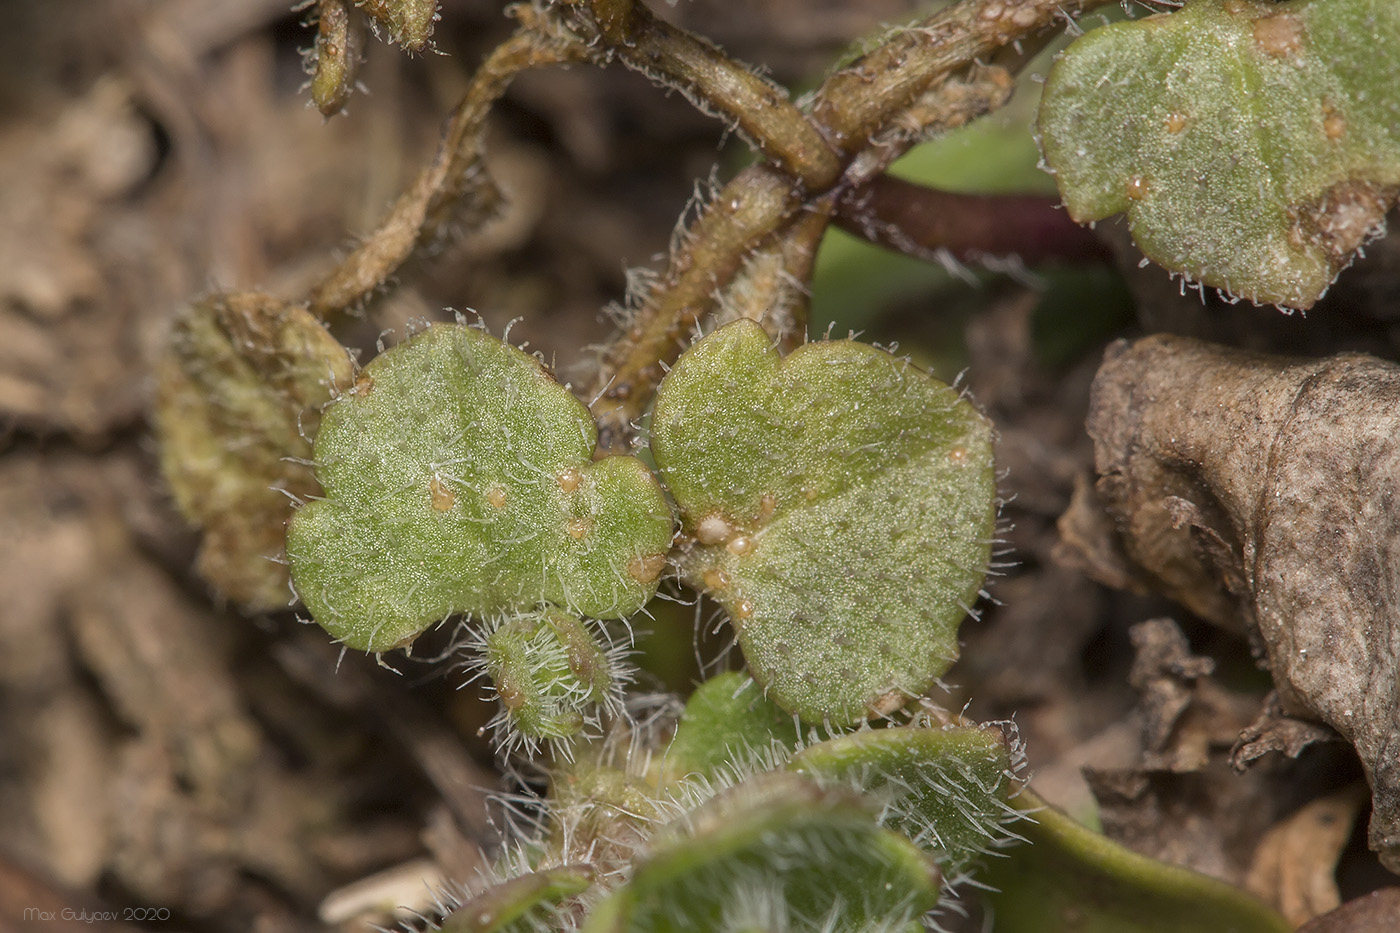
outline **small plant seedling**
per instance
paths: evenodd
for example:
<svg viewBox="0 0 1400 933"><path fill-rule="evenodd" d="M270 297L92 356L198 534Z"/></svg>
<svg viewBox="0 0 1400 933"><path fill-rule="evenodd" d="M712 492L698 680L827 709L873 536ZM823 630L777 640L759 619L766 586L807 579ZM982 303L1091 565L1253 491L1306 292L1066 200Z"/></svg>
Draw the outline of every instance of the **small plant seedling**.
<svg viewBox="0 0 1400 933"><path fill-rule="evenodd" d="M517 31L488 56L445 126L440 149L372 234L296 305L257 295L211 298L177 325L161 389L165 468L183 511L207 530L205 575L251 607L285 603L284 544L291 585L315 621L344 647L376 654L410 646L429 626L463 616L458 642L498 703L494 743L506 755L548 753L549 794L522 808L525 823L478 892L455 901L441 928L459 933L776 933L797 930L904 933L930 928L949 891L976 876L986 855L1011 853L1009 878L1040 902L1005 909L1013 929L1047 905L1127 928L1192 917L1185 898L1202 890L1247 931L1276 929L1274 916L1119 855L1047 818L1032 857L1013 847L1027 812L1014 729L967 725L926 698L959 655L958 627L981 595L995 542L998 502L991 422L962 394L905 359L849 339L803 343L814 254L832 221L931 250L867 209L884 168L918 139L962 124L1006 102L1023 40L1033 47L1057 21L1107 0L963 0L888 34L830 75L805 101L629 0L553 0L510 7ZM1045 152L1077 221L1127 212L1145 252L1175 271L1259 301L1307 307L1370 234L1400 188L1400 71L1364 53L1373 36L1400 41L1400 14L1379 0L1193 0L1179 13L1099 30L1076 42L1051 75L1040 120ZM600 354L588 408L535 357L463 322L425 326L359 369L319 321L368 304L415 253L483 220L500 202L481 161L489 113L517 73L549 64L615 61L639 70L731 123L762 157L721 187L674 239L665 267L627 297L626 326ZM645 611L666 574L723 607L747 667L704 682L685 705L669 697L633 722L625 642L606 625ZM345 106L368 25L410 51L429 47L436 0L318 0L312 97L327 114ZM1051 895L1058 852L1088 878L1069 900ZM257 563L270 569L246 583L235 575Z"/></svg>

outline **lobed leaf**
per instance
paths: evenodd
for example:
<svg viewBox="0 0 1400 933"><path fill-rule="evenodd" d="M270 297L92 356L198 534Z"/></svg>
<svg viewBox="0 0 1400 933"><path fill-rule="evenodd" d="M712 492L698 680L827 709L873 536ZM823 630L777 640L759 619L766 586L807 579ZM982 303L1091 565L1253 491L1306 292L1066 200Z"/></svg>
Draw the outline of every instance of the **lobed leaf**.
<svg viewBox="0 0 1400 933"><path fill-rule="evenodd" d="M652 597L670 545L673 525L669 507L650 471L632 456L592 461L597 431L585 407L535 359L473 327L437 324L369 362L351 389L326 411L315 444L316 470L327 496L300 508L289 529L287 550L296 589L317 622L350 648L379 652L405 644L435 622L457 612L482 617L552 603L578 615L614 619L637 611Z"/></svg>
<svg viewBox="0 0 1400 933"><path fill-rule="evenodd" d="M1126 212L1135 239L1145 255L1168 269L1257 302L1307 309L1319 298L1361 245L1380 229L1400 185L1400 57L1389 53L1400 44L1400 4L1385 0L1193 0L1179 11L1097 29L1075 41L1049 73L1039 117L1042 148L1072 217L1083 223Z"/></svg>
<svg viewBox="0 0 1400 933"><path fill-rule="evenodd" d="M778 705L810 722L850 723L898 708L930 687L957 657L957 626L977 597L987 568L996 512L990 425L966 399L905 360L852 341L812 342L782 360L758 324L737 320L688 349L661 384L652 421L652 452L683 516L690 547L680 560L687 580L712 596L728 610L751 673Z"/></svg>

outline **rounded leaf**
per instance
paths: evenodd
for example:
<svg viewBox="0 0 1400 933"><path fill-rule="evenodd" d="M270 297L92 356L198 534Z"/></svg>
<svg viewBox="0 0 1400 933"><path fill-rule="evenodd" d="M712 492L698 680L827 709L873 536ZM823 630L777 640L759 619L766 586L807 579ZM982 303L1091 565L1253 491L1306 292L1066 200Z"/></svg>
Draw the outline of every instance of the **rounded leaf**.
<svg viewBox="0 0 1400 933"><path fill-rule="evenodd" d="M474 327L437 324L369 362L351 389L326 410L315 443L316 471L327 497L300 508L289 529L287 550L296 589L317 622L349 647L376 652L400 646L437 621L457 612L483 617L553 603L579 615L614 619L637 611L652 597L673 529L671 512L651 472L632 456L592 461L597 429L584 406L535 359Z"/></svg>
<svg viewBox="0 0 1400 933"><path fill-rule="evenodd" d="M1039 117L1042 148L1072 217L1083 223L1125 212L1141 251L1165 268L1256 302L1306 309L1318 299L1362 244L1380 229L1400 184L1400 56L1390 53L1400 42L1400 5L1388 0L1195 0L1177 12L1095 29L1074 42L1049 73Z"/></svg>
<svg viewBox="0 0 1400 933"><path fill-rule="evenodd" d="M811 342L782 360L759 325L740 320L715 331L682 355L659 389L652 425L652 453L681 510L691 546L681 561L686 578L726 607L752 674L775 702L809 722L849 723L902 706L908 697L924 693L957 657L957 626L979 594L989 560L996 510L990 425L965 398L907 361L854 341Z"/></svg>

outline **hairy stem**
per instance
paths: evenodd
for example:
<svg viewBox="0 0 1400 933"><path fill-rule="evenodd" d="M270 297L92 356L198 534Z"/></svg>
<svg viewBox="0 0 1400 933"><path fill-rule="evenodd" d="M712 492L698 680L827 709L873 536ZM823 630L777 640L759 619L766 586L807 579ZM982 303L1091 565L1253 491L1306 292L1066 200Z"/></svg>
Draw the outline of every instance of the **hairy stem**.
<svg viewBox="0 0 1400 933"><path fill-rule="evenodd" d="M589 48L601 64L614 58L658 83L679 89L698 109L720 116L767 158L812 190L822 190L835 183L844 167L816 127L790 99L786 90L732 59L712 43L655 18L645 7L628 0L568 0L561 9L566 24Z"/></svg>
<svg viewBox="0 0 1400 933"><path fill-rule="evenodd" d="M671 255L668 270L645 297L630 327L604 352L601 369L603 379L591 407L599 428L598 456L627 451L632 422L640 417L668 362L675 359L687 343L692 326L715 307L717 294L735 277L748 255L802 206L790 177L772 166L759 165L742 171L709 202Z"/></svg>
<svg viewBox="0 0 1400 933"><path fill-rule="evenodd" d="M915 103L936 81L979 60L985 60L1003 48L1051 27L1055 22L1111 2L1103 0L965 0L905 28L871 52L827 78L817 91L810 111L830 143L839 152L849 157L862 150L869 138Z"/></svg>
<svg viewBox="0 0 1400 933"><path fill-rule="evenodd" d="M379 228L310 291L309 310L322 319L364 302L419 248L437 239L454 217L470 226L481 223L495 212L500 195L481 169L482 135L487 115L517 73L534 67L587 60L579 44L535 27L536 15L527 6L517 9L522 29L495 50L473 77L470 87L447 122L436 155L398 199Z"/></svg>
<svg viewBox="0 0 1400 933"><path fill-rule="evenodd" d="M668 270L639 303L631 324L603 354L592 410L600 428L599 454L626 451L632 423L640 418L668 363L676 358L694 324L719 306L718 297L766 237L784 227L802 207L848 185L865 183L921 137L962 124L1002 105L1010 96L1010 73L1004 68L976 64L975 60L1050 24L1053 4L1032 0L1015 10L1031 10L1026 29L993 28L983 13L994 6L979 0L960 5L914 29L915 40L901 34L890 41L904 49L902 56L873 53L861 61L904 76L903 91L893 103L879 99L888 82L862 76L861 62L832 76L816 99L819 129L830 142L840 138L850 145L841 150L841 173L825 186L813 186L779 165L740 174L717 195L672 253ZM944 37L951 51L921 45L931 32ZM1076 0L1066 5L1071 10L1087 9L1106 0ZM613 0L609 7L625 6L633 18L642 15L625 0ZM850 107L863 112L860 120L844 111Z"/></svg>
<svg viewBox="0 0 1400 933"><path fill-rule="evenodd" d="M742 270L722 293L715 316L717 326L743 317L760 324L784 353L791 352L805 341L810 298L810 283L820 243L832 219L837 197L831 195L804 209L748 257Z"/></svg>

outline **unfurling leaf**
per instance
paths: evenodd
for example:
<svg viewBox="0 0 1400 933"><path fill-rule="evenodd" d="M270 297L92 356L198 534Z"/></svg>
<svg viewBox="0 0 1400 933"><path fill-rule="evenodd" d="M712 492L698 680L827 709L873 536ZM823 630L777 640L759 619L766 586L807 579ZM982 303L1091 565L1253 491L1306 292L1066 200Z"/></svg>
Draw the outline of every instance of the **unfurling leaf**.
<svg viewBox="0 0 1400 933"><path fill-rule="evenodd" d="M533 751L541 741L566 750L572 739L601 736L603 719L622 713L622 689L633 673L624 666L622 654L600 627L552 607L497 619L474 639L479 657L472 663L489 677L501 708L491 724L496 730L496 747L510 749L521 746Z"/></svg>

